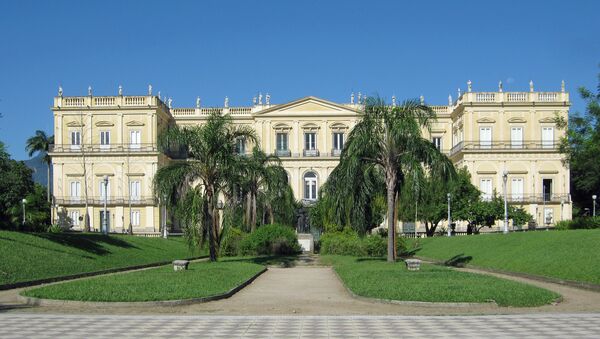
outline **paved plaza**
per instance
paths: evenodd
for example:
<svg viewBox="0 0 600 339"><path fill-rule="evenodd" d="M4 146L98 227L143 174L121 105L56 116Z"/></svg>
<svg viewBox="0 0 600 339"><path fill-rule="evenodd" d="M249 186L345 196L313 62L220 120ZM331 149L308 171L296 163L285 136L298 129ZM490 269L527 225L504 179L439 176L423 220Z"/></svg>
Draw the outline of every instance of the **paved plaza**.
<svg viewBox="0 0 600 339"><path fill-rule="evenodd" d="M164 315L142 316L90 315L67 315L6 313L0 315L0 338L130 338L137 337L150 338L167 337L212 338L216 337L225 338L410 338L469 337L488 338L492 337L531 338L600 338L600 314L553 314L519 315L471 316L286 316L182 316Z"/></svg>

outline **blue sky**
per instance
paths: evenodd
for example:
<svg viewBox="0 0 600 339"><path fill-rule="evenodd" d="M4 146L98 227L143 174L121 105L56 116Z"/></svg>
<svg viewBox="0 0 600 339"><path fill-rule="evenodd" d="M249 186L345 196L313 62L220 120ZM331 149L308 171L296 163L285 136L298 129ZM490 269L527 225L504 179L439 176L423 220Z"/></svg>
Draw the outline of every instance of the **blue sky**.
<svg viewBox="0 0 600 339"><path fill-rule="evenodd" d="M126 95L145 94L149 84L174 100L174 106L194 106L196 96L201 96L203 106L222 105L224 96L229 96L231 105L249 105L256 92L270 92L273 104L311 95L346 103L352 91L387 97L412 98L422 94L430 104L445 104L449 93L456 97L457 87L465 89L467 80L473 80L473 90L496 90L498 81L502 80L506 91L528 90L528 81L533 78L536 90L559 90L562 78L572 94L573 111L584 111L584 106L575 91L580 85L595 89L600 57L599 1L258 1L14 1L0 3L0 114L0 137L15 159L25 159L24 142L37 128L52 132L53 120L50 106L60 83L66 95L85 95L90 84L96 95L115 95L120 83Z"/></svg>

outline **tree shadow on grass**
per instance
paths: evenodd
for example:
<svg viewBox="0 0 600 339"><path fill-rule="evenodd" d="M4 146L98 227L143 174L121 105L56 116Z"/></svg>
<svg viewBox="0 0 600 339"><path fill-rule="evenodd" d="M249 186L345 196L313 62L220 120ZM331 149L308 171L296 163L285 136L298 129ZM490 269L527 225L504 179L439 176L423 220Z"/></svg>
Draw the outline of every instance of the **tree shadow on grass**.
<svg viewBox="0 0 600 339"><path fill-rule="evenodd" d="M238 262L244 262L253 263L265 266L278 266L287 268L296 266L295 262L298 257L294 255L289 256L268 256L246 257L239 257L223 258L223 261Z"/></svg>
<svg viewBox="0 0 600 339"><path fill-rule="evenodd" d="M97 255L106 255L112 253L101 245L104 244L124 248L133 248L137 249L139 248L121 239L101 234L81 233L59 233L55 234L51 233L33 233L33 235L65 246L71 247Z"/></svg>

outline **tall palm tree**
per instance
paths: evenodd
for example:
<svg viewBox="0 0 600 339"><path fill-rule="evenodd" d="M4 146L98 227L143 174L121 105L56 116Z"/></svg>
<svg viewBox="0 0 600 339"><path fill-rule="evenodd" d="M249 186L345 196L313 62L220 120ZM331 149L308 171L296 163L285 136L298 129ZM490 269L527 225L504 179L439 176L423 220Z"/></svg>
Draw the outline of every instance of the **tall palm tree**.
<svg viewBox="0 0 600 339"><path fill-rule="evenodd" d="M251 156L245 157L243 162L244 172L244 176L243 185L247 191L246 204L246 221L252 233L256 230L257 222L257 201L259 194L264 195L265 208L269 211L271 220L273 219L272 206L273 201L277 195L283 195L283 190L288 186L287 179L287 174L281 165L281 161L276 155L268 155L259 148L254 146Z"/></svg>
<svg viewBox="0 0 600 339"><path fill-rule="evenodd" d="M54 143L54 136L48 136L45 132L41 130L36 130L35 135L26 140L26 149L28 152L28 156L32 157L33 154L38 153L43 154L42 160L47 166L47 199L50 203L50 192L51 188L50 183L51 178L50 176L51 158L49 155L50 148Z"/></svg>
<svg viewBox="0 0 600 339"><path fill-rule="evenodd" d="M159 144L162 150L166 152L183 149L187 154L185 161L175 161L157 171L154 180L155 193L166 202L170 202L185 198L189 192L195 192L193 199L188 200L195 206L189 206L188 210L197 211L198 215L194 223L187 226L194 228L198 232L186 232L186 234L195 234L201 238L208 237L210 260L216 262L219 235L218 198L229 185L231 179L239 168L238 164L241 158L235 155L235 143L240 138L256 142L255 132L249 126L234 125L230 116L216 113L210 115L205 124L191 127L181 127L173 126L164 131L159 138Z"/></svg>
<svg viewBox="0 0 600 339"><path fill-rule="evenodd" d="M408 100L397 106L386 105L381 98L369 98L365 105L364 114L362 118L349 135L348 141L341 156L340 164L346 171L346 177L354 179L358 171L363 171L365 167L376 167L383 173L385 184L387 206L388 242L387 260L391 262L396 260L395 246L396 228L395 220L398 195L402 184L407 176L411 176L424 167L435 175L446 176L454 173L454 168L450 160L442 154L438 150L431 142L422 136L422 129L429 130L436 116L432 109L416 100Z"/></svg>

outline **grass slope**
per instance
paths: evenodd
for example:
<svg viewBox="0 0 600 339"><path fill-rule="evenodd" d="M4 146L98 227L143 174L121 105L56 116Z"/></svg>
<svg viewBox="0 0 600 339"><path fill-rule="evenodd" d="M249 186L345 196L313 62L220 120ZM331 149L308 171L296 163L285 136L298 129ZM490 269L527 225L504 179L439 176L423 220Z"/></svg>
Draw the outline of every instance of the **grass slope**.
<svg viewBox="0 0 600 339"><path fill-rule="evenodd" d="M182 238L148 238L120 235L113 235L65 233L61 234L33 233L22 233L6 231L0 231L0 285L62 276L152 263L193 256Z"/></svg>
<svg viewBox="0 0 600 339"><path fill-rule="evenodd" d="M170 300L188 299L212 296L224 293L244 282L262 270L264 266L249 262L235 261L215 262L217 263L201 262L190 263L188 270L175 272L171 265L128 273L115 274L50 285L43 287L24 291L22 295L48 299L91 301L124 302Z"/></svg>
<svg viewBox="0 0 600 339"><path fill-rule="evenodd" d="M495 234L471 236L448 237L438 237L419 240L424 248L416 254L422 257L445 260L459 254L469 255L473 257L471 264L481 267L496 269L591 283L600 284L600 230L570 230L568 231L544 231L503 234Z"/></svg>
<svg viewBox="0 0 600 339"><path fill-rule="evenodd" d="M323 263L332 265L346 286L356 294L366 297L391 300L437 302L485 302L493 300L500 306L509 306L528 307L544 305L555 301L560 295L540 288L525 284L483 275L455 271L444 267L423 264L420 271L408 271L403 263L399 262L394 264L387 263L384 259L337 256L323 256L321 259Z"/></svg>

